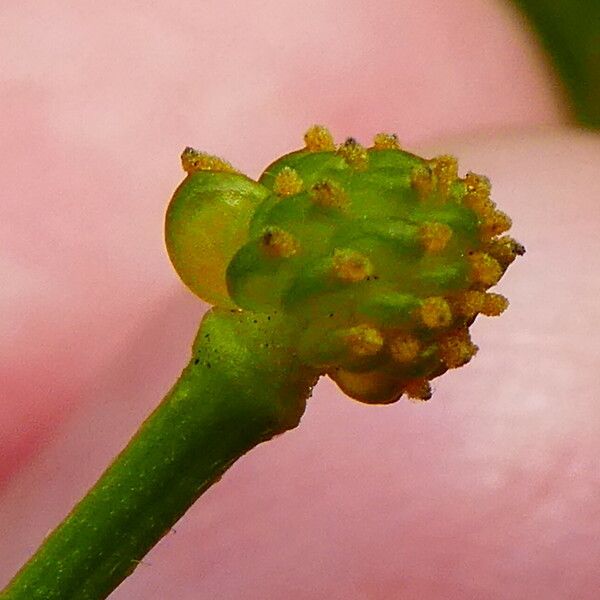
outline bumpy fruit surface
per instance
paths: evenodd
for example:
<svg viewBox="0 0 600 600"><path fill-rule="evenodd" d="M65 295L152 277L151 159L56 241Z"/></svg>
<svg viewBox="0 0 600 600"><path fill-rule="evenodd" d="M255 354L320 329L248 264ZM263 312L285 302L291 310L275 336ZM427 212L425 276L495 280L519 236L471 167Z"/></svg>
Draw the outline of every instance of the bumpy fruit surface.
<svg viewBox="0 0 600 600"><path fill-rule="evenodd" d="M327 129L315 125L305 135L305 148L282 157L268 167L256 183L220 159L186 149L182 160L188 175L175 194L167 212L166 229L167 246L173 264L188 287L208 302L260 313L283 313L297 325L297 352L306 364L331 377L349 396L367 403L389 403L403 395L426 401L431 395L430 380L469 361L477 351L468 329L478 314L498 316L509 304L503 296L487 291L499 281L509 264L525 249L505 233L511 226L510 218L491 201L489 180L471 172L459 178L456 159L448 155L427 160L401 150L395 135L378 134L368 149L351 138L336 147Z"/></svg>

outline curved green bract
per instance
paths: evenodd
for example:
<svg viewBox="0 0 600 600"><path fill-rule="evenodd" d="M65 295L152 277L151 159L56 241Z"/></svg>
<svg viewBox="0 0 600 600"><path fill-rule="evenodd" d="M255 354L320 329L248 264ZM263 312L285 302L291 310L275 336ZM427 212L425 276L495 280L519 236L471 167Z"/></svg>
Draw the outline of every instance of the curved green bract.
<svg viewBox="0 0 600 600"><path fill-rule="evenodd" d="M392 402L405 393L413 398L429 398L429 381L449 369L467 363L477 350L467 330L477 314L498 315L508 304L502 296L487 293L523 247L503 234L510 226L510 219L491 202L489 181L471 173L460 179L455 158L446 156L428 160L399 149L395 136L379 133L372 148L364 148L352 138L335 147L326 129L316 125L305 135L306 147L272 162L256 183L220 167L225 163L213 157L202 158L210 170L191 173L173 197L167 217L167 244L174 264L187 285L204 300L257 313L282 312L297 329L298 353L307 365L331 376L349 396L367 402Z"/></svg>
<svg viewBox="0 0 600 600"><path fill-rule="evenodd" d="M167 210L165 229L166 244L170 259L183 282L197 295L208 303L221 306L231 306L225 279L226 268L234 254L246 240L249 221L256 208L269 192L264 187L240 174L228 172L199 171L189 174L176 191Z"/></svg>

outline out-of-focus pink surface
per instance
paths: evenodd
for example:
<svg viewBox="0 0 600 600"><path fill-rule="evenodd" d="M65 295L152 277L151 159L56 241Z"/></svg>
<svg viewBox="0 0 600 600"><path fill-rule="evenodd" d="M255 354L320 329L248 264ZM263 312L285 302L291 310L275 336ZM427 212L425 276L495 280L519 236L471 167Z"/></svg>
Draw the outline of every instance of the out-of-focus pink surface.
<svg viewBox="0 0 600 600"><path fill-rule="evenodd" d="M593 492L598 486L598 307L598 191L594 166L600 158L597 138L573 133L473 137L469 132L559 123L563 114L556 86L517 16L502 3L481 0L401 2L249 2L107 3L24 2L1 8L0 51L2 58L0 152L0 486L0 581L5 581L97 476L181 370L203 306L180 288L160 241L165 204L181 176L177 156L187 143L221 154L254 176L276 155L299 146L303 130L314 121L329 124L339 138L351 134L365 141L378 130L395 130L408 145L435 136L460 134L469 143L447 142L434 150L458 152L465 167L492 175L498 201L516 220L515 232L530 252L510 270L501 287L513 300L508 315L477 324L476 338L482 350L471 366L441 378L433 401L424 406L365 407L345 399L326 381L319 387L300 428L244 457L159 546L115 596L122 599L395 598L595 598L600 514Z"/></svg>

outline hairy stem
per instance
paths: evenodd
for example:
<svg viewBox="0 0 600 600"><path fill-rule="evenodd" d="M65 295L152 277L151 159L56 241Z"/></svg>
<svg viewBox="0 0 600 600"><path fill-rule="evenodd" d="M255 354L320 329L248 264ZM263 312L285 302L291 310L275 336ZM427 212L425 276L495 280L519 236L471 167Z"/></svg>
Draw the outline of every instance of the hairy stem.
<svg viewBox="0 0 600 600"><path fill-rule="evenodd" d="M49 535L41 547L0 595L1 600L69 599L86 600L106 598L135 568L144 555L162 538L200 495L209 487L240 457L259 443L297 426L316 377L298 362L288 343L294 336L277 315L265 315L213 309L204 319L194 345L192 359L172 389L97 483L58 528Z"/></svg>

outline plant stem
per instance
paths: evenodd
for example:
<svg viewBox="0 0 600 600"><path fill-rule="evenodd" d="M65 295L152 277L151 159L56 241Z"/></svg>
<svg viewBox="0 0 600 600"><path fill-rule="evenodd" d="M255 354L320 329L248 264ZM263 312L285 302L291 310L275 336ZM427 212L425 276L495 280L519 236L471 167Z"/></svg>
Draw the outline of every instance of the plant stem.
<svg viewBox="0 0 600 600"><path fill-rule="evenodd" d="M201 494L216 481L240 457L259 443L296 426L317 376L300 364L288 343L294 335L278 316L213 309L203 320L194 346L192 359L172 389L97 483L57 529L49 535L41 547L0 595L1 600L93 600L106 598L135 568L144 555L163 537Z"/></svg>

